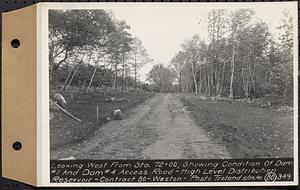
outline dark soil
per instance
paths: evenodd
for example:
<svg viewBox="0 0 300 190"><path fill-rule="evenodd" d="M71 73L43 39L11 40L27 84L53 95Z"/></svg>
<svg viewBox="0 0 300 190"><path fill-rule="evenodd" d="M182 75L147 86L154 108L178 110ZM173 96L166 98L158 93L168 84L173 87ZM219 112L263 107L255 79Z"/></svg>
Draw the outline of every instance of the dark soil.
<svg viewBox="0 0 300 190"><path fill-rule="evenodd" d="M52 150L57 148L63 146L84 140L91 136L98 128L102 126L105 121L105 117L108 116L112 119L113 110L117 109L121 109L124 117L128 117L130 109L143 102L155 94L150 92L138 91L140 92L132 92L120 93L113 95L103 95L103 93L94 93L85 95L81 94L81 95L78 94L73 97L73 100L68 94L63 94L66 99L67 103L65 109L83 121L80 122L76 121L68 116L57 109L50 109L50 114L54 117L50 121L50 146ZM118 99L125 98L130 101L112 102L106 102L105 99L109 98L114 97ZM97 123L96 109L98 105L99 109L99 122Z"/></svg>
<svg viewBox="0 0 300 190"><path fill-rule="evenodd" d="M187 106L191 112L190 114L199 127L204 129L212 139L225 146L233 158L253 158L276 157L293 157L293 111L286 111L278 112L278 111L265 108L261 108L254 104L238 102L206 100L200 100L198 96L190 94L188 95L182 96L182 102Z"/></svg>

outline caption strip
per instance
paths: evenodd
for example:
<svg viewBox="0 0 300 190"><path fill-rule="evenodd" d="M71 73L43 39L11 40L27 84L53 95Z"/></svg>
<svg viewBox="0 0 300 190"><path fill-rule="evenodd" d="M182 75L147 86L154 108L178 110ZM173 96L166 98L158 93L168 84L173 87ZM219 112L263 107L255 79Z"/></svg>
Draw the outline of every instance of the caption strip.
<svg viewBox="0 0 300 190"><path fill-rule="evenodd" d="M294 181L293 170L293 159L289 158L274 159L246 159L208 160L93 160L54 160L50 161L50 183L90 183L135 182L259 182L290 181Z"/></svg>

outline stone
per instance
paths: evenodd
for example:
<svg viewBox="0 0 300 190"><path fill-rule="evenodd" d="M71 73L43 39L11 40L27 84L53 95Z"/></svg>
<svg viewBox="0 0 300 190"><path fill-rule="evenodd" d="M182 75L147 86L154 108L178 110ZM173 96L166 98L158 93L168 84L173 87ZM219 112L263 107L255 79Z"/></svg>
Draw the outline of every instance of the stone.
<svg viewBox="0 0 300 190"><path fill-rule="evenodd" d="M67 103L65 99L61 94L57 93L54 95L54 101L60 106L64 108L65 106L66 104L67 106Z"/></svg>
<svg viewBox="0 0 300 190"><path fill-rule="evenodd" d="M113 113L114 119L115 120L122 120L123 119L123 115L120 109L116 109L115 111L114 109L114 115Z"/></svg>

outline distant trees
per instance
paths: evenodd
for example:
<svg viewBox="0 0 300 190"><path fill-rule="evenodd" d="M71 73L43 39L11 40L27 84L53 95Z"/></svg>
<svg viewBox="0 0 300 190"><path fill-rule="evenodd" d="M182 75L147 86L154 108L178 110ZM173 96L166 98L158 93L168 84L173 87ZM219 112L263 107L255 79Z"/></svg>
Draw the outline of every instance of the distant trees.
<svg viewBox="0 0 300 190"><path fill-rule="evenodd" d="M197 94L198 92L199 94L199 87L197 81L197 74L201 65L206 61L205 56L204 56L206 52L206 45L203 40L201 40L199 35L194 35L191 40L189 40L185 41L182 45L183 52L185 52L184 57L184 63L186 67L187 70L190 70L191 76L193 83L194 92Z"/></svg>
<svg viewBox="0 0 300 190"><path fill-rule="evenodd" d="M183 42L181 48L170 61L169 67L159 64L154 65L148 76L148 81L153 84L158 92L192 92L209 96L227 96L233 98L252 98L268 96L280 97L283 104L290 103L293 95L293 18L288 12L284 12L283 19L278 27L279 35L274 37L269 31L268 25L256 19L254 11L250 9L239 9L231 12L223 9L210 10L207 16L208 39L203 39L198 35L194 35L189 39ZM148 54L141 41L130 33L130 26L126 22L115 19L112 14L103 10L50 10L49 15L49 78L52 88L63 91L70 90L72 86L86 94L93 89L102 88L123 92L129 89L136 90L139 85L138 76L138 70L147 63L153 61Z"/></svg>
<svg viewBox="0 0 300 190"><path fill-rule="evenodd" d="M233 84L234 80L236 63L236 57L238 52L238 48L240 41L238 38L239 34L244 35L243 32L246 31L245 29L248 25L251 20L254 13L252 10L248 9L242 9L235 11L230 14L229 26L230 34L229 42L232 50L231 63L231 69L230 86L230 90L229 97L233 98L234 96Z"/></svg>
<svg viewBox="0 0 300 190"><path fill-rule="evenodd" d="M180 51L172 58L171 62L170 67L171 72L173 73L174 79L177 84L177 92L182 92L181 87L182 89L182 69L185 57L185 56L184 52Z"/></svg>
<svg viewBox="0 0 300 190"><path fill-rule="evenodd" d="M276 47L271 47L273 48L271 52L270 53L270 59L272 59L273 57L275 63L272 69L272 78L279 81L281 84L279 85L283 87L283 96L284 104L286 104L286 101L288 94L292 95L293 93L293 31L295 32L293 29L293 18L288 12L284 12L284 17L281 24L278 28L281 32L279 39L279 43L275 44Z"/></svg>
<svg viewBox="0 0 300 190"><path fill-rule="evenodd" d="M217 9L210 11L208 14L208 33L209 39L211 43L209 44L207 48L208 54L207 61L211 62L210 66L207 69L209 73L209 77L208 78L210 82L209 83L209 94L220 95L222 90L221 79L222 81L222 75L221 75L224 71L224 64L222 68L221 62L219 59L223 57L219 56L223 53L221 52L223 47L222 44L226 30L226 10L222 9ZM204 55L201 56L205 57Z"/></svg>
<svg viewBox="0 0 300 190"><path fill-rule="evenodd" d="M118 76L119 70L121 73L121 91L125 90L124 89L124 85L125 81L124 82L125 73L125 69L127 65L126 63L127 59L127 55L126 54L131 50L130 45L132 40L133 40L131 35L129 32L130 27L124 22L126 21L120 21L122 22L117 22L116 25L117 30L114 32L112 34L113 41L109 44L109 48L110 52L107 53L110 54L110 59L111 59L114 71L113 84L114 88L117 89L118 85Z"/></svg>
<svg viewBox="0 0 300 190"><path fill-rule="evenodd" d="M174 82L174 76L172 72L169 68L163 66L163 64L155 64L150 71L147 76L147 79L150 83L155 84L155 91L160 92L173 92L174 90L173 86Z"/></svg>
<svg viewBox="0 0 300 190"><path fill-rule="evenodd" d="M133 41L133 43L131 45L131 54L132 64L134 71L134 86L136 91L137 85L137 72L139 68L143 66L147 63L152 62L152 60L149 56L147 50L143 47L142 43L138 38L134 38Z"/></svg>
<svg viewBox="0 0 300 190"><path fill-rule="evenodd" d="M285 104L287 98L292 96L293 70L293 32L292 17L285 11L282 22L278 29L281 31L279 39L274 39L270 33L267 24L255 19L255 14L253 10L249 9L240 9L235 11L229 12L222 9L218 9L208 12L208 35L209 39L207 42L198 35L194 35L191 39L183 42L181 49L170 62L170 68L175 74L176 82L179 92L192 92L204 94L211 96L228 96L232 98L240 97L251 98L262 97L267 95L280 97L283 96L283 103Z"/></svg>
<svg viewBox="0 0 300 190"><path fill-rule="evenodd" d="M76 86L87 94L93 87L97 88L105 86L113 90L117 90L120 85L120 91L125 91L127 85L133 86L132 78L134 78L134 85L136 90L137 76L137 70L146 63L151 61L147 52L140 41L135 37L130 34L130 28L125 21L120 21L115 19L112 14L102 10L68 10L66 11L54 10L49 11L49 72L51 87L56 88L62 91L67 90L72 86Z"/></svg>

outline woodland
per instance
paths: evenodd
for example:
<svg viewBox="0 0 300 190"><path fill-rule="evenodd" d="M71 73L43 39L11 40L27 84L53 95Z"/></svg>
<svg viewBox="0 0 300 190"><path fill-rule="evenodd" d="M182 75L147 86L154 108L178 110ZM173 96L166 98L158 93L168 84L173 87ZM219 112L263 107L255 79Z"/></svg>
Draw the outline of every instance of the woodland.
<svg viewBox="0 0 300 190"><path fill-rule="evenodd" d="M70 10L66 11L50 11L49 16L49 79L51 88L62 91L66 91L70 88L76 88L81 93L89 93L92 89L108 88L112 90L123 92L129 88L136 90L140 84L138 80L138 69L147 63L152 61L142 43L137 37L132 36L129 32L130 28L125 21L120 21L115 19L112 14L103 10Z"/></svg>
<svg viewBox="0 0 300 190"><path fill-rule="evenodd" d="M130 26L124 21L116 19L112 13L104 10L69 10L65 11L55 10L49 12L49 79L52 90L66 91L76 89L76 93L90 93L96 91L108 91L121 92L143 90L168 93L193 93L213 97L226 97L234 99L252 99L268 97L272 100L272 104L291 105L293 98L293 19L288 10L284 12L277 28L278 34L271 33L267 24L256 18L254 10L248 9L240 9L232 11L221 9L208 11L206 23L198 22L207 25L208 39L203 38L201 34L192 34L188 39L183 41L179 51L175 54L170 63L156 63L151 59L140 39L130 33ZM154 64L147 76L147 81L139 81L139 69L146 64Z"/></svg>
<svg viewBox="0 0 300 190"><path fill-rule="evenodd" d="M255 12L249 9L241 9L231 12L221 9L210 11L208 15L208 32L209 40L202 39L198 34L183 42L181 49L174 56L169 67L165 67L162 65L155 65L148 75L158 85L161 90L166 91L170 91L170 84L174 84L173 80L176 80L176 87L172 86L174 91L181 92L193 92L197 94L204 94L208 96L227 96L230 98L244 98L248 99L264 97L272 97L279 103L284 105L291 102L293 95L293 32L292 17L285 11L280 25L277 28L279 35L277 38L269 32L268 25L254 18ZM161 71L163 75L156 75Z"/></svg>

